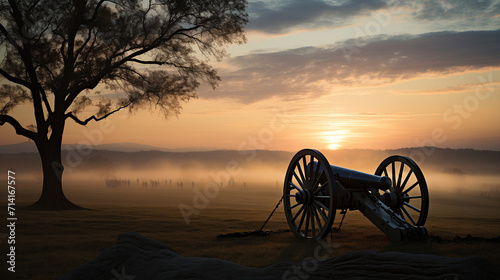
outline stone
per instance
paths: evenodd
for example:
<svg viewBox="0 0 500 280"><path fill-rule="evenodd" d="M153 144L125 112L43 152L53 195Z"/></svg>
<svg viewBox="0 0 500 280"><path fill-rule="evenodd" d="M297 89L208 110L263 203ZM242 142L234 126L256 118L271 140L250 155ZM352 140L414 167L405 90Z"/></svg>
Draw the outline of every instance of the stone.
<svg viewBox="0 0 500 280"><path fill-rule="evenodd" d="M402 280L407 279L426 280L434 279L447 280L500 279L500 275L492 264L478 257L454 258L421 254L412 254L396 252L377 252L369 250L361 250L349 252L339 257L318 261L311 257L299 263L279 263L263 268L246 267L224 260L214 258L186 257L178 255L167 245L134 232L120 234L117 243L107 248L95 259L79 267L58 279L63 280L81 280L85 279L100 280L129 280L204 279L220 280L225 279L261 280L272 279L301 280L305 279L309 280L344 279L348 280L361 279L395 279Z"/></svg>

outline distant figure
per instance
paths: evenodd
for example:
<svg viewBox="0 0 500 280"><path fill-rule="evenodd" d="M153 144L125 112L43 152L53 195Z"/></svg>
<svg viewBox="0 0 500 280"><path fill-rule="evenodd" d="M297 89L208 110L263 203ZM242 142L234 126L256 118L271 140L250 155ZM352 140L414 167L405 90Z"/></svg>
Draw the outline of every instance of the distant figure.
<svg viewBox="0 0 500 280"><path fill-rule="evenodd" d="M195 186L195 182L193 181L192 181L192 186L193 190Z"/></svg>

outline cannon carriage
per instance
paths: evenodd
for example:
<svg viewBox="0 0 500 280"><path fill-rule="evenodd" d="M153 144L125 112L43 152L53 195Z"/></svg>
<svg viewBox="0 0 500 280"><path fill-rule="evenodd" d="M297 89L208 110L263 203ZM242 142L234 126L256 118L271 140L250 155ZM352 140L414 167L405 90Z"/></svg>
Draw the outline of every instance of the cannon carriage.
<svg viewBox="0 0 500 280"><path fill-rule="evenodd" d="M400 156L390 156L379 165L374 174L370 174L332 165L328 161L319 151L310 149L300 150L292 159L286 172L283 190L283 199L285 214L291 231L299 238L314 239L324 238L332 230L337 210L344 214L348 210L359 210L374 224L392 240L397 241L420 239L428 234L424 225L428 214L429 202L429 196L426 182L422 172L416 163L408 157Z"/></svg>

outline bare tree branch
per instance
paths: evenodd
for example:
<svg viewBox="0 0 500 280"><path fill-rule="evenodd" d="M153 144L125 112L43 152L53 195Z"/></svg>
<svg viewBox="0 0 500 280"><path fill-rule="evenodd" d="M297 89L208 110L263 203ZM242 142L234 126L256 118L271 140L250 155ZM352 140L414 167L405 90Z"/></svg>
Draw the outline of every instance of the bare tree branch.
<svg viewBox="0 0 500 280"><path fill-rule="evenodd" d="M92 17L90 19L83 21L83 24L87 24L92 22L95 21L96 18L99 10L103 3L107 1L104 0L100 0L96 6L93 13ZM111 0L110 2L112 2Z"/></svg>
<svg viewBox="0 0 500 280"><path fill-rule="evenodd" d="M24 51L22 49L10 35L9 33L3 25L3 24L0 23L0 30L2 33L13 47L16 49L19 54L20 54Z"/></svg>
<svg viewBox="0 0 500 280"><path fill-rule="evenodd" d="M19 53L23 61L23 63L30 80L30 91L31 89L35 118L38 129L43 132L47 132L47 126L42 106L42 102L39 90L41 87L38 80L35 68L31 54L31 45L29 39L30 38L26 38L26 34L23 34L25 29L25 23L23 20L23 16L16 2L12 0L8 0L12 10L12 17L13 17L17 27L21 32L20 36L23 37L23 47L21 52Z"/></svg>
<svg viewBox="0 0 500 280"><path fill-rule="evenodd" d="M131 59L128 61L137 63L142 64L146 64L161 65L165 64L165 62L157 61L148 61L136 59Z"/></svg>
<svg viewBox="0 0 500 280"><path fill-rule="evenodd" d="M69 94L65 102L66 103L65 108L67 109L78 95L82 91L86 89L92 89L99 84L104 77L114 69L118 68L122 65L141 55L145 54L152 50L156 48L162 43L168 42L178 34L185 35L184 31L185 32L191 31L196 29L201 26L195 26L188 28L181 28L177 30L165 38L161 37L157 38L154 42L135 51L118 61L112 64L110 64L106 67L97 75L93 79L68 90ZM125 54L125 50L121 53ZM107 61L111 63L111 59Z"/></svg>
<svg viewBox="0 0 500 280"><path fill-rule="evenodd" d="M8 115L0 115L0 126L2 126L6 123L8 123L15 129L16 133L16 134L21 135L28 138L32 140L36 140L37 136L37 134L33 132L22 127L22 126L17 120L12 117Z"/></svg>
<svg viewBox="0 0 500 280"><path fill-rule="evenodd" d="M94 115L82 121L83 120L81 120L71 112L65 114L65 119L70 118L74 120L77 123L84 126L88 124L91 120L100 121L117 112L131 105L131 103L127 103L126 105L123 105L112 111L107 113L101 117L97 117Z"/></svg>
<svg viewBox="0 0 500 280"><path fill-rule="evenodd" d="M43 103L44 102L46 109L48 113L48 117L47 122L53 112L49 102L47 98L47 95L43 87L40 86L39 88L42 99Z"/></svg>
<svg viewBox="0 0 500 280"><path fill-rule="evenodd" d="M6 78L8 80L12 82L23 86L29 89L31 86L31 84L29 82L19 78L13 76L8 73L4 70L0 68L0 74Z"/></svg>

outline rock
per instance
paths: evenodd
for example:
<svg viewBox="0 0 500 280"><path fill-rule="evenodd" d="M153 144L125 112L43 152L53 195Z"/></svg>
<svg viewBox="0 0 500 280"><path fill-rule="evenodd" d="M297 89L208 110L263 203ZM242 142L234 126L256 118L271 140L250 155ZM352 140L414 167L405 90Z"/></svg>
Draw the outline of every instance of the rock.
<svg viewBox="0 0 500 280"><path fill-rule="evenodd" d="M446 280L473 279L500 279L500 275L494 266L488 262L476 257L462 258L452 258L430 255L401 253L397 252L377 252L369 250L360 250L347 253L339 257L318 261L313 258L306 258L302 263L279 263L263 268L255 268L242 266L228 261L213 258L185 257L178 255L168 246L160 242L145 237L137 233L124 233L119 236L117 243L104 250L96 259L75 269L59 279L64 280L81 280L85 279L100 280L106 280L201 279L253 279L257 280L270 279L282 279L293 280L306 279L310 280L319 279L346 279L350 280L359 279L415 279L419 280L436 279Z"/></svg>

